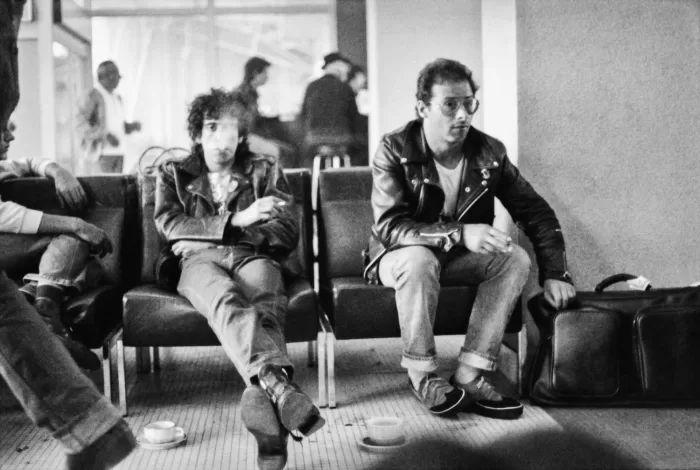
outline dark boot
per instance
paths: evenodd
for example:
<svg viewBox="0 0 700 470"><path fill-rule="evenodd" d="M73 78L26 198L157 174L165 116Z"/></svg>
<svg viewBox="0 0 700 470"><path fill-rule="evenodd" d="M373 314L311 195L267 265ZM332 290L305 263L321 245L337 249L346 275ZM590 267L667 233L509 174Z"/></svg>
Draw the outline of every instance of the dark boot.
<svg viewBox="0 0 700 470"><path fill-rule="evenodd" d="M262 366L258 374L260 385L266 392L276 407L281 424L289 431L298 431L307 437L317 431L325 424L325 420L321 417L318 409L313 403L309 396L304 393L298 386L289 379L286 373L280 366L268 365Z"/></svg>
<svg viewBox="0 0 700 470"><path fill-rule="evenodd" d="M68 454L66 461L66 470L106 470L112 468L128 456L136 446L136 441L127 423L123 419L120 422L99 438L92 444L77 454Z"/></svg>
<svg viewBox="0 0 700 470"><path fill-rule="evenodd" d="M42 297L38 297L35 301L35 308L49 328L59 339L65 346L79 367L90 370L99 370L101 366L98 356L91 351L84 345L71 338L69 333L61 321L60 316L60 308L58 304L52 300Z"/></svg>
<svg viewBox="0 0 700 470"><path fill-rule="evenodd" d="M273 404L264 390L258 386L250 385L243 393L241 400L242 417L244 425L256 438L258 446L258 466L260 470L280 470L284 468L287 462L287 444L289 433L280 422Z"/></svg>

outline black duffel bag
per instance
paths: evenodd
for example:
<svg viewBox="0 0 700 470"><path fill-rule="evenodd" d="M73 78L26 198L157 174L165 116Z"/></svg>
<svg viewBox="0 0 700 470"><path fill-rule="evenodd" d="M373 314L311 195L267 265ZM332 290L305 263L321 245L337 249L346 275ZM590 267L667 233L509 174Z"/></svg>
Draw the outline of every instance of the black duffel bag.
<svg viewBox="0 0 700 470"><path fill-rule="evenodd" d="M566 309L557 311L539 294L530 299L528 307L541 333L541 342L533 367L529 390L531 402L538 405L559 406L647 406L700 404L700 287L652 289L648 285L645 291L604 291L609 285L638 278L628 274L617 274L602 281L593 292L578 292L576 297Z"/></svg>

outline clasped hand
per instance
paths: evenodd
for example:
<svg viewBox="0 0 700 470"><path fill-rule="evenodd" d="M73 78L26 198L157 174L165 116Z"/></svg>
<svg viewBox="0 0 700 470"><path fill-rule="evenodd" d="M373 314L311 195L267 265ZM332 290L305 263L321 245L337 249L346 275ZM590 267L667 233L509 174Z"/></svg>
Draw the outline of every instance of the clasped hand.
<svg viewBox="0 0 700 470"><path fill-rule="evenodd" d="M71 213L78 214L84 211L88 205L88 199L86 194L76 177L72 175L69 171L59 167L54 176L54 183L56 188L56 192L62 205L68 209Z"/></svg>
<svg viewBox="0 0 700 470"><path fill-rule="evenodd" d="M467 224L462 226L463 242L467 249L475 253L483 254L512 252L512 238L504 232L496 228L486 224Z"/></svg>
<svg viewBox="0 0 700 470"><path fill-rule="evenodd" d="M287 202L280 198L275 196L267 196L258 199L247 208L239 212L235 213L231 220L231 225L238 227L246 227L261 221L265 221L278 216L285 209Z"/></svg>

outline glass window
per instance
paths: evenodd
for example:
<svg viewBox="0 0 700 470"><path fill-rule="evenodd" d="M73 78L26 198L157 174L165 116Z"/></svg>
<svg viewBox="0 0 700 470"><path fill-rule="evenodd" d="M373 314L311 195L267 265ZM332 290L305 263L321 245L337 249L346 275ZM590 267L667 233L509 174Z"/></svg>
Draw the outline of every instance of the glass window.
<svg viewBox="0 0 700 470"><path fill-rule="evenodd" d="M149 0L145 1L141 0L91 0L91 9L126 9L134 11L141 9L176 8L205 7L208 0Z"/></svg>

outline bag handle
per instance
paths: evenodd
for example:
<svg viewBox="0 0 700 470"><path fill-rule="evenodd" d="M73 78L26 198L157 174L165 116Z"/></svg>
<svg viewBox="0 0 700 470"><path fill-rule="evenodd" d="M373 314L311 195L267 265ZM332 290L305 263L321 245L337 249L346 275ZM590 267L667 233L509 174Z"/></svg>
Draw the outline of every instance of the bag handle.
<svg viewBox="0 0 700 470"><path fill-rule="evenodd" d="M608 287L619 282L623 282L633 280L639 278L639 276L625 273L620 273L613 275L606 278L596 285L594 291L599 293L604 291ZM651 290L651 285L649 283L644 290Z"/></svg>

